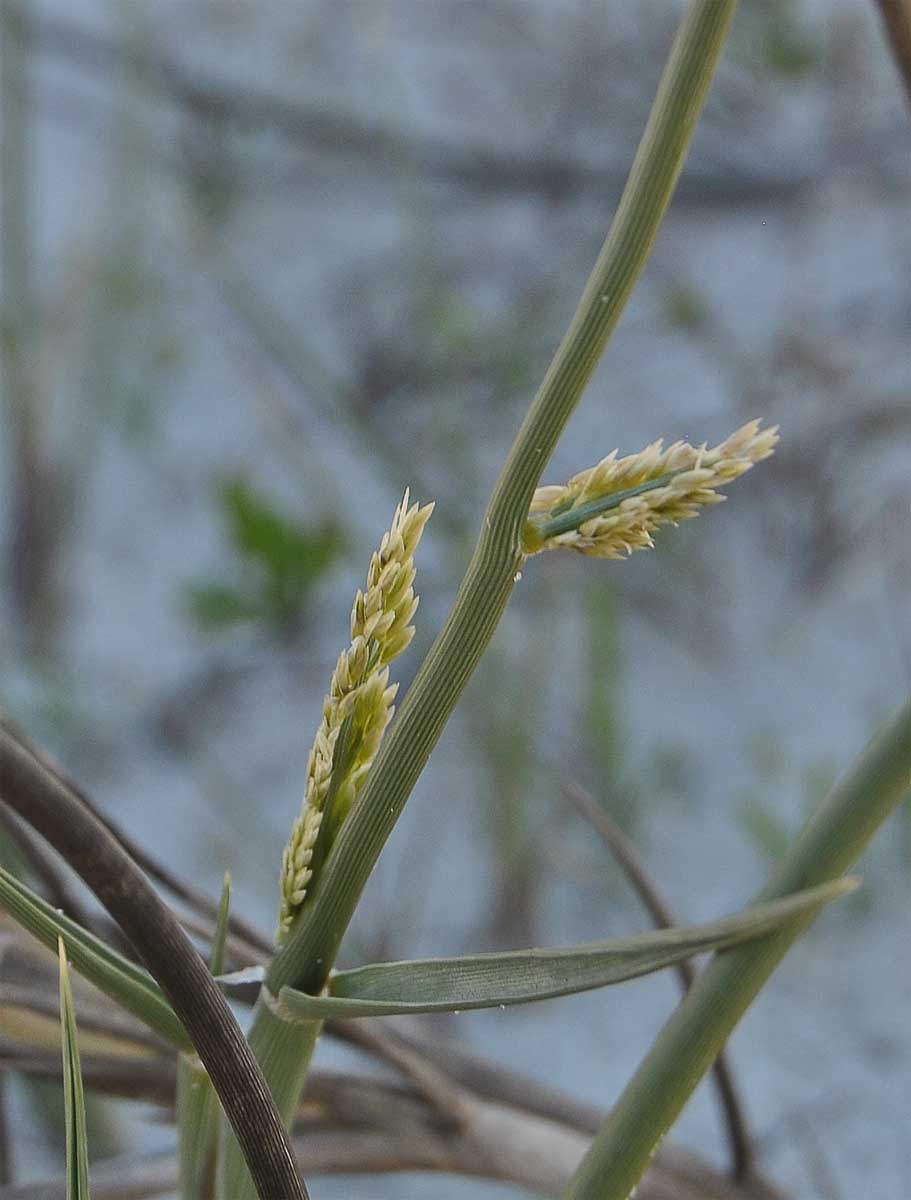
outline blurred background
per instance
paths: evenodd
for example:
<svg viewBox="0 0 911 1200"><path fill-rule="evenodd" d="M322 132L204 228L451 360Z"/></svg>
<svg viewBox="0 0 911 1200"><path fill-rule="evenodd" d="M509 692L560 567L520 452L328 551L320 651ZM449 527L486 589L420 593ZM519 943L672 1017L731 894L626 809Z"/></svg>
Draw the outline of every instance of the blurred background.
<svg viewBox="0 0 911 1200"><path fill-rule="evenodd" d="M215 891L230 868L238 911L274 929L279 855L300 802L309 748L354 593L405 486L438 506L418 554L419 632L397 675L406 685L450 606L496 473L598 253L652 98L681 5L583 0L68 0L4 0L0 59L2 355L0 380L1 700L153 854ZM616 447L631 453L658 436L716 442L754 415L782 425L781 451L731 490L729 503L622 564L551 555L529 563L504 621L379 866L345 947L345 961L563 942L638 931L648 922L591 827L559 797L562 777L573 776L622 824L683 919L705 919L742 906L810 810L911 686L911 354L911 124L872 0L745 0L676 198L648 271L544 481L559 482ZM767 1169L804 1200L906 1195L909 1181L911 823L906 813L888 825L863 864L865 888L827 914L783 967L733 1040L732 1059ZM447 1022L441 1031L606 1107L618 1092L676 1000L675 981L663 975L609 992ZM6 1080L21 1180L60 1168L60 1145L39 1090ZM507 1188L425 1179L356 1182L357 1196L508 1196ZM674 1136L721 1163L725 1151L712 1096L704 1086ZM168 1144L142 1110L105 1112L109 1146ZM316 1196L349 1196L351 1183L322 1182Z"/></svg>

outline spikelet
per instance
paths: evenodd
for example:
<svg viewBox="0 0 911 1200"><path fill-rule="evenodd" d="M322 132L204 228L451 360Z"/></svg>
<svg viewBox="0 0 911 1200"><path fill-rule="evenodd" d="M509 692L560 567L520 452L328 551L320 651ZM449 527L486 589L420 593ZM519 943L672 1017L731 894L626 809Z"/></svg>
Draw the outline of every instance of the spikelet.
<svg viewBox="0 0 911 1200"><path fill-rule="evenodd" d="M410 506L408 489L377 552L372 555L364 591L358 591L351 614L349 647L339 655L308 762L307 781L303 805L283 854L281 873L281 904L278 939L282 940L303 902L314 871L313 859L330 791L334 788L329 836L333 836L353 804L369 770L393 713L397 685L390 685L388 664L406 649L415 633L411 622L419 603L413 589L415 575L413 556L434 505ZM335 762L340 736L348 721L341 761Z"/></svg>
<svg viewBox="0 0 911 1200"><path fill-rule="evenodd" d="M637 454L618 459L616 450L595 466L573 477L565 487L541 487L534 495L530 511L529 551L566 548L597 557L616 559L653 545L652 535L659 527L696 517L701 509L726 499L715 490L731 482L773 452L778 439L777 427L760 430L760 422L754 419L713 449L678 441L665 450L660 439ZM596 515L581 510L577 526L553 536L546 536L546 524L557 517L564 523L571 522L573 511L668 476L664 483L621 500L618 505Z"/></svg>

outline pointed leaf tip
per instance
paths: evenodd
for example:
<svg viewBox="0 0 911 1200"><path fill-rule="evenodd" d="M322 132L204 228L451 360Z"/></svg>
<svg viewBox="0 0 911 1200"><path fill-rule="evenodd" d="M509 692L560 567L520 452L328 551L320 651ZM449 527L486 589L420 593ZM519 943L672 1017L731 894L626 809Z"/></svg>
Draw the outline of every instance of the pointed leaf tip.
<svg viewBox="0 0 911 1200"><path fill-rule="evenodd" d="M79 1052L75 1013L65 945L62 937L58 937L57 949L59 965L61 1034L63 1069L66 1157L66 1200L90 1200L88 1166L88 1150L85 1103Z"/></svg>
<svg viewBox="0 0 911 1200"><path fill-rule="evenodd" d="M754 906L732 916L701 925L653 931L635 936L556 949L534 949L451 958L417 960L371 965L331 976L328 993L316 996L286 987L280 990L279 1006L290 1020L362 1017L461 1011L529 1003L613 985L666 968L694 956L721 950L773 932L790 921L798 920L854 889L860 881L850 877Z"/></svg>

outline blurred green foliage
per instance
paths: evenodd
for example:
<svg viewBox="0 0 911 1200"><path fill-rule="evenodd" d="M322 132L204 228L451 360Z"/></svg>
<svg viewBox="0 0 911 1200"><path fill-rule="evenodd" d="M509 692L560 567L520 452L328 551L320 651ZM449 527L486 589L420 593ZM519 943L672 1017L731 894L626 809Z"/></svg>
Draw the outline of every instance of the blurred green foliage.
<svg viewBox="0 0 911 1200"><path fill-rule="evenodd" d="M747 740L747 758L756 776L762 781L767 783L781 778L788 765L788 756L780 733L767 725L761 725L749 734Z"/></svg>
<svg viewBox="0 0 911 1200"><path fill-rule="evenodd" d="M750 793L744 795L740 812L740 823L756 846L773 862L778 862L784 855L791 841L791 831L787 824L773 811L771 807L754 794Z"/></svg>
<svg viewBox="0 0 911 1200"><path fill-rule="evenodd" d="M741 797L740 824L756 847L773 862L778 861L796 835L801 822L801 813L795 812L792 820L785 820L773 805L772 797L783 789L787 794L799 797L804 815L810 815L821 803L838 781L837 761L828 757L817 757L801 764L790 752L781 732L770 726L759 726L747 739L747 759L758 782L758 788L745 790Z"/></svg>
<svg viewBox="0 0 911 1200"><path fill-rule="evenodd" d="M290 634L304 620L312 589L333 565L343 548L343 538L337 526L329 520L311 527L280 511L241 476L223 480L217 488L220 510L237 563L236 581L201 581L190 585L184 594L190 615L202 630L216 630L247 621L267 626L272 633Z"/></svg>
<svg viewBox="0 0 911 1200"><path fill-rule="evenodd" d="M690 801L699 786L699 770L692 751L683 743L672 740L664 740L655 745L645 766L646 790L649 797L673 799L677 801Z"/></svg>
<svg viewBox="0 0 911 1200"><path fill-rule="evenodd" d="M661 300L662 318L666 326L673 331L694 337L706 333L711 320L711 313L707 299L698 289L685 280L677 278L665 287Z"/></svg>
<svg viewBox="0 0 911 1200"><path fill-rule="evenodd" d="M794 0L763 0L763 2L744 7L735 30L734 44L739 58L757 72L785 79L798 80L810 74L821 61L823 50L819 37L813 34Z"/></svg>

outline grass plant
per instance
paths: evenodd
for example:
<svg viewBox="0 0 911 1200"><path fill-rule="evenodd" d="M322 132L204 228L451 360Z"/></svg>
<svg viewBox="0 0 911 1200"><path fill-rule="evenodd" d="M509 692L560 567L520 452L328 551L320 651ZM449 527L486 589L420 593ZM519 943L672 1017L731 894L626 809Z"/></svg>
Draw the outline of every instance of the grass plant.
<svg viewBox="0 0 911 1200"><path fill-rule="evenodd" d="M905 706L819 808L800 838L786 849L774 877L747 910L723 920L579 946L373 964L339 973L335 959L371 872L422 771L488 645L527 561L542 551L567 548L592 557L618 560L653 544L653 535L719 502L724 488L774 452L778 431L752 420L715 447L656 443L620 459L616 451L560 486L541 486L541 478L644 269L676 184L736 8L735 0L691 0L675 40L619 207L571 323L519 430L487 505L475 548L448 617L395 715L390 666L412 641L417 604L414 557L434 505L412 503L408 490L369 565L365 588L354 596L349 644L338 657L309 759L303 807L291 831L280 869L278 933L273 947L256 946L261 964L254 973L224 971L239 938L227 883L211 933L207 967L115 836L62 774L0 722L0 797L67 859L124 929L144 967L0 869L0 905L35 938L59 952L67 1113L67 1195L88 1196L84 1109L66 955L76 969L179 1054L177 1115L182 1200L243 1200L306 1197L290 1137L316 1045L327 1020L434 1012L523 1004L610 985L708 953L713 955L600 1129L563 1195L569 1200L626 1200L643 1177L663 1136L782 957L823 906L857 886L843 875L911 786L911 707ZM461 1119L465 1106L400 1043L390 1054L425 1092ZM252 984L256 995L248 1032L243 1036L222 994Z"/></svg>

